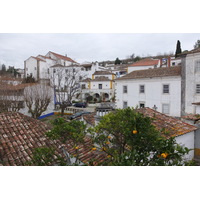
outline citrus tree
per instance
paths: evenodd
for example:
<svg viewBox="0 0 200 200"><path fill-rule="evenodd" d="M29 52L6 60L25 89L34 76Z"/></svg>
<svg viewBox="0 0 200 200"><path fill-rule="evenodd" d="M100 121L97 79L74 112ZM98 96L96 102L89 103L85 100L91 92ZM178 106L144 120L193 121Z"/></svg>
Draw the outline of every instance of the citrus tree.
<svg viewBox="0 0 200 200"><path fill-rule="evenodd" d="M167 139L161 135L161 132L156 129L152 124L152 119L148 117L144 117L143 114L139 113L131 107L126 109L118 109L114 112L108 114L103 117L99 123L93 130L93 138L95 143L99 150L104 151L107 155L109 161L104 164L107 165L130 165L141 166L156 165L160 166L165 165L184 165L183 156L189 152L188 148L184 148L177 144L174 138Z"/></svg>

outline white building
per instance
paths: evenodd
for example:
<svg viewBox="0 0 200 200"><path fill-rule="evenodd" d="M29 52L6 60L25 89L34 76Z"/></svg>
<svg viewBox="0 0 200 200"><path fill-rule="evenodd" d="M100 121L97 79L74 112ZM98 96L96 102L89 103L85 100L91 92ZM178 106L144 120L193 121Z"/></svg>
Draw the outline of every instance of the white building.
<svg viewBox="0 0 200 200"><path fill-rule="evenodd" d="M141 70L132 71L132 72L120 78L115 79L116 104L117 108L136 107L146 107L153 108L158 111L165 114L172 116L181 117L181 66L175 67L169 67Z"/></svg>
<svg viewBox="0 0 200 200"><path fill-rule="evenodd" d="M24 62L24 66L25 78L28 76L32 75L32 77L34 77L36 81L45 81L49 80L51 76L50 73L50 67L54 65L59 64L65 66L73 65L73 64L77 65L79 63L77 63L69 57L65 56L49 51L45 56L41 55L39 55L36 57L31 56L26 60Z"/></svg>
<svg viewBox="0 0 200 200"><path fill-rule="evenodd" d="M194 126L190 124L184 122L180 120L173 117L168 116L164 114L158 112L152 109L148 108L141 108L143 109L138 109L138 111L148 117L151 117L153 121L152 122L152 123L158 130L163 132L163 134L162 135L167 138L167 139L171 137L175 137L175 139L176 143L191 150L189 153L184 156L184 159L187 160L191 160L194 158L195 140L197 128Z"/></svg>
<svg viewBox="0 0 200 200"><path fill-rule="evenodd" d="M182 103L182 113L183 115L188 114L200 114L200 48L187 52L182 55Z"/></svg>
<svg viewBox="0 0 200 200"><path fill-rule="evenodd" d="M88 78L82 81L81 82L81 87L82 99L86 100L85 99L90 95L98 101L100 100L105 101L111 100L114 96L114 84L115 74L112 73L108 71L97 71L92 75L92 79L90 79Z"/></svg>

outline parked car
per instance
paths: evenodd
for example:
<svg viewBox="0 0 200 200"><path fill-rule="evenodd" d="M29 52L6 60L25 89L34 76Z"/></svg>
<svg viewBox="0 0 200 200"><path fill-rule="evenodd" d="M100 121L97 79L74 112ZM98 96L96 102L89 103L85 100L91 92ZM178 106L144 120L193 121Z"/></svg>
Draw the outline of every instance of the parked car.
<svg viewBox="0 0 200 200"><path fill-rule="evenodd" d="M77 107L86 108L87 107L87 103L79 102L80 103L75 103L74 106Z"/></svg>
<svg viewBox="0 0 200 200"><path fill-rule="evenodd" d="M78 112L68 117L70 120L74 119L81 116L85 114L89 114L92 112L85 111L82 111Z"/></svg>

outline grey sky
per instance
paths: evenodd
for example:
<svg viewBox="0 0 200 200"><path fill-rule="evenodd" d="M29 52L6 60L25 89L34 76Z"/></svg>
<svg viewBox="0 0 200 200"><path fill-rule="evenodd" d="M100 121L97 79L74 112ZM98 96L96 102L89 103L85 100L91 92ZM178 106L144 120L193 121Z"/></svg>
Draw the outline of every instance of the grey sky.
<svg viewBox="0 0 200 200"><path fill-rule="evenodd" d="M159 53L175 52L177 40L180 40L181 44L182 50L192 50L195 42L200 38L200 34L196 33L159 33L119 33L114 34L112 33L105 34L101 33L100 34L94 33L89 34L83 33L74 33L76 34L68 33L48 33L50 34L42 33L43 34L35 33L34 34L26 33L22 34L18 33L0 33L0 63L21 68L23 68L24 61L31 56L37 56L38 54L45 55L48 51L52 51L64 55L66 54L73 59L80 63L87 61L90 62L94 61L115 60L118 56L121 60L134 53L135 55L144 56L149 55L153 56Z"/></svg>

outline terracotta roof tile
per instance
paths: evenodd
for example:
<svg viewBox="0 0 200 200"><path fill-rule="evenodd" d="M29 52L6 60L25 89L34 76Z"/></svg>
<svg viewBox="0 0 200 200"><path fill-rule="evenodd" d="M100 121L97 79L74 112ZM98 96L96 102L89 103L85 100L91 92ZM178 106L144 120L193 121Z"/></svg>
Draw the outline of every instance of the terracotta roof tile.
<svg viewBox="0 0 200 200"><path fill-rule="evenodd" d="M91 80L92 82L99 81L109 81L111 80L107 77L103 76L98 76L100 77L95 77L95 79Z"/></svg>
<svg viewBox="0 0 200 200"><path fill-rule="evenodd" d="M45 62L47 61L43 60L42 59L37 57L31 56L33 58L39 61Z"/></svg>
<svg viewBox="0 0 200 200"><path fill-rule="evenodd" d="M4 165L26 165L26 162L29 161L35 148L40 147L44 145L50 147L55 147L58 154L62 155L61 151L58 148L60 144L58 141L54 141L51 145L48 138L43 134L50 128L47 125L37 120L19 113L10 112L6 113L1 113L0 116L0 145L1 163Z"/></svg>
<svg viewBox="0 0 200 200"><path fill-rule="evenodd" d="M96 72L92 75L112 75L114 73L107 71L94 71Z"/></svg>
<svg viewBox="0 0 200 200"><path fill-rule="evenodd" d="M69 61L75 63L77 63L75 61L68 57L55 53L50 51L50 52L56 56L58 58Z"/></svg>
<svg viewBox="0 0 200 200"><path fill-rule="evenodd" d="M167 67L151 69L143 70L139 70L133 71L126 75L122 77L115 79L116 80L121 80L132 79L149 78L158 77L175 76L180 76L181 74L181 66L178 66L174 67Z"/></svg>
<svg viewBox="0 0 200 200"><path fill-rule="evenodd" d="M141 108L137 111L145 115L143 116L151 117L153 120L152 124L159 130L163 130L163 129L168 132L167 133L162 135L166 137L166 138L175 137L191 132L197 130L197 129L195 126L191 125L173 117L168 116L152 109L145 107L147 108Z"/></svg>
<svg viewBox="0 0 200 200"><path fill-rule="evenodd" d="M158 60L147 58L148 59L143 59L134 63L130 65L129 66L129 67L144 66L151 66L158 65L159 64L159 60Z"/></svg>

